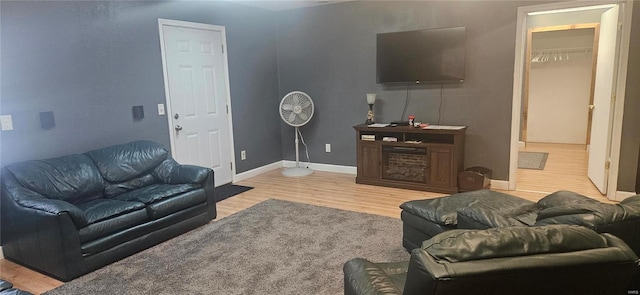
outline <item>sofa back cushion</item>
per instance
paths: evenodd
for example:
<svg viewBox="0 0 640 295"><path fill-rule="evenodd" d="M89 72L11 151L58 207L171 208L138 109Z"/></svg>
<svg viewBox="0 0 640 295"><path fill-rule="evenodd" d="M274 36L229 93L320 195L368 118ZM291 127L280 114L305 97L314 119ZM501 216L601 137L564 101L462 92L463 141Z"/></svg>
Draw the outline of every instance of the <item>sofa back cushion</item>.
<svg viewBox="0 0 640 295"><path fill-rule="evenodd" d="M606 239L599 234L585 227L573 225L548 225L550 226L494 228L485 230L454 230L443 232L424 242L422 248L438 261L457 262L505 257L521 256L548 253L559 253L606 247L608 246Z"/></svg>
<svg viewBox="0 0 640 295"><path fill-rule="evenodd" d="M128 143L117 145L91 151L86 153L92 159L105 180L111 183L119 183L141 177L144 178L146 174L149 174L153 169L167 158L168 152L163 146L157 143L149 141L136 141ZM148 180L144 179L140 181L146 182Z"/></svg>
<svg viewBox="0 0 640 295"><path fill-rule="evenodd" d="M52 199L57 199L73 203L75 203L101 196L104 184L103 179L98 170L91 159L85 155L79 154L75 154L51 159L27 161L9 165L5 168L13 174L16 179L21 185L46 197Z"/></svg>

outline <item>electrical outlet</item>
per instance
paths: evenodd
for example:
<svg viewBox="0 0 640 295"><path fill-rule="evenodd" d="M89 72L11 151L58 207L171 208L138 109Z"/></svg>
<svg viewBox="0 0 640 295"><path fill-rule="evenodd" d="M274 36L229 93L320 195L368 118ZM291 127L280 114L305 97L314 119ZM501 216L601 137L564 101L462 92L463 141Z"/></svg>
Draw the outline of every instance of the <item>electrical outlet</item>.
<svg viewBox="0 0 640 295"><path fill-rule="evenodd" d="M243 150L241 152L241 160L246 160L246 152L247 151Z"/></svg>
<svg viewBox="0 0 640 295"><path fill-rule="evenodd" d="M325 151L326 153L330 153L331 151L331 144L325 144Z"/></svg>
<svg viewBox="0 0 640 295"><path fill-rule="evenodd" d="M159 104L157 105L158 111L158 115L165 115L165 109L164 104Z"/></svg>
<svg viewBox="0 0 640 295"><path fill-rule="evenodd" d="M2 115L1 117L0 115L0 120L1 130L4 131L13 130L12 117L11 115Z"/></svg>

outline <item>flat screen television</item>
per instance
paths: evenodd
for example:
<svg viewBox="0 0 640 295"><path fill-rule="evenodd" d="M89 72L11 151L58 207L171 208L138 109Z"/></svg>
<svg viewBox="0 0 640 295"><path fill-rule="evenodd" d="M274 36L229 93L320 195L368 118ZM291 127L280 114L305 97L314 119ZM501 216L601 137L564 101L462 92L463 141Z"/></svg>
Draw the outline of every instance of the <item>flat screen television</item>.
<svg viewBox="0 0 640 295"><path fill-rule="evenodd" d="M465 75L465 49L466 27L453 27L451 28L429 29L412 31L385 33L377 33L377 61L376 68L377 83L426 82L463 82Z"/></svg>

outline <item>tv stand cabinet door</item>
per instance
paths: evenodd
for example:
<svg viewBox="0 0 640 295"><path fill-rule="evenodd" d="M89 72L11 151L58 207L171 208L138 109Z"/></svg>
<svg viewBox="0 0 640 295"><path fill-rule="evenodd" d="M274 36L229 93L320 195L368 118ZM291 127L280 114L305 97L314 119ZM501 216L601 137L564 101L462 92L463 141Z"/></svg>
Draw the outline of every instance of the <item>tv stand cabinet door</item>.
<svg viewBox="0 0 640 295"><path fill-rule="evenodd" d="M453 170L452 155L452 149L443 147L433 147L428 149L429 164L429 176L427 185L432 187L445 188L452 188L452 181L451 179Z"/></svg>
<svg viewBox="0 0 640 295"><path fill-rule="evenodd" d="M360 141L359 146L357 169L357 173L358 177L370 179L381 179L381 151L380 144L376 142L372 142Z"/></svg>

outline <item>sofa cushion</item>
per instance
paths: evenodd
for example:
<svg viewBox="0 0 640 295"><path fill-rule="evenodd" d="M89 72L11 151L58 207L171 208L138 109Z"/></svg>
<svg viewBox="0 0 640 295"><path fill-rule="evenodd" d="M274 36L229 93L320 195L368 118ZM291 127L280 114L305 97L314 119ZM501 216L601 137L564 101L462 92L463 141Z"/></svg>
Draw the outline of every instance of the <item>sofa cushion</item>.
<svg viewBox="0 0 640 295"><path fill-rule="evenodd" d="M188 192L200 187L199 185L189 184L183 184L175 185L158 183L160 184L154 184L144 187L113 197L114 200L127 201L134 201L149 204L175 196L183 193Z"/></svg>
<svg viewBox="0 0 640 295"><path fill-rule="evenodd" d="M145 207L144 203L108 199L104 198L96 199L87 202L75 205L82 210L87 218L89 224L112 218L116 216L121 215L141 209Z"/></svg>
<svg viewBox="0 0 640 295"><path fill-rule="evenodd" d="M522 227L494 228L483 230L463 230L457 229L441 233L423 243L422 248L437 260L442 260L450 262L457 262L486 259L504 257L508 257L549 253L559 253L607 247L607 240L599 234L585 227L572 225L550 225L538 227Z"/></svg>
<svg viewBox="0 0 640 295"><path fill-rule="evenodd" d="M5 168L11 172L17 181L23 186L38 193L43 196L52 199L58 199L71 203L75 203L101 196L103 188L103 180L99 172L91 159L85 155L79 154L49 159L28 161L9 165Z"/></svg>
<svg viewBox="0 0 640 295"><path fill-rule="evenodd" d="M76 205L86 214L88 221L88 225L80 229L79 234L81 243L89 241L113 232L134 226L148 220L148 216L145 209L145 205L139 202L130 202L108 199L100 198Z"/></svg>
<svg viewBox="0 0 640 295"><path fill-rule="evenodd" d="M157 201L150 204L146 207L148 215L150 219L157 219L168 215L202 203L205 203L207 199L206 191L201 188L195 190L183 193L178 196L175 196Z"/></svg>
<svg viewBox="0 0 640 295"><path fill-rule="evenodd" d="M117 183L132 179L148 173L167 158L168 152L163 146L157 143L149 141L135 141L130 143L112 146L87 152L87 155L92 158L99 171L106 180L112 183Z"/></svg>

